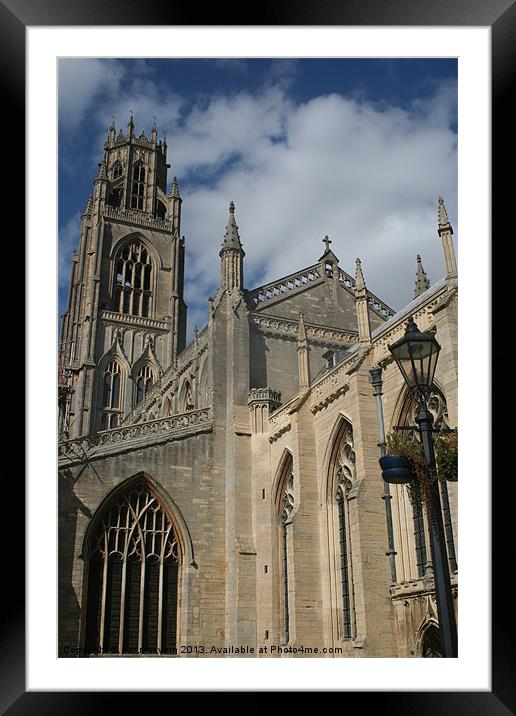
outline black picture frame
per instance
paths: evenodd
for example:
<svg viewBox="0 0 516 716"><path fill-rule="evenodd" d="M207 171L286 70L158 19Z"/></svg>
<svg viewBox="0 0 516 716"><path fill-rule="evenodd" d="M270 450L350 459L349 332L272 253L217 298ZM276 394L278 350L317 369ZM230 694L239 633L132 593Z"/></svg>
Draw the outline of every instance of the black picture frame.
<svg viewBox="0 0 516 716"><path fill-rule="evenodd" d="M516 5L513 0L432 0L326 0L304 0L295 4L265 1L246 8L246 15L238 22L237 12L214 4L202 6L203 25L277 25L490 26L492 35L492 176L499 178L492 190L492 237L503 237L504 220L513 203L514 182L502 171L514 142L514 118L508 110L515 70ZM25 124L25 30L26 26L129 25L198 25L199 8L157 0L126 0L123 4L123 24L118 0L103 0L102 4L81 0L3 0L0 4L0 81L4 120L8 119L3 150L10 169L3 173L4 195L9 197L12 215L17 217L17 236L20 237L25 214L23 129ZM93 713L106 707L120 708L120 693L94 692L25 692L25 589L24 568L19 557L24 551L19 544L17 550L4 550L4 597L8 597L2 611L0 681L0 711L13 716L25 714ZM370 699L376 699L380 707L401 714L503 714L514 713L516 705L514 682L514 642L509 638L511 615L514 611L510 586L499 579L492 586L492 690L488 692L346 692L346 703L357 698L371 706ZM515 510L509 495L510 470L505 470L505 481L493 484L492 497L494 510L492 564L493 574L504 575L512 565L503 562L507 543L503 532L511 522L508 510ZM6 468L12 474L5 481L9 503L24 504L24 486L20 469ZM509 445L505 419L493 435L492 455L497 455L496 446ZM505 366L507 359L503 345L494 341L491 360ZM482 277L483 300L491 301L489 275ZM493 389L492 406L493 415L501 406L501 398ZM143 704L140 693L130 693L133 708ZM498 325L493 311L493 337ZM17 394L16 402L23 406L23 400ZM22 253L21 238L16 249ZM498 275L504 278L504 266Z"/></svg>

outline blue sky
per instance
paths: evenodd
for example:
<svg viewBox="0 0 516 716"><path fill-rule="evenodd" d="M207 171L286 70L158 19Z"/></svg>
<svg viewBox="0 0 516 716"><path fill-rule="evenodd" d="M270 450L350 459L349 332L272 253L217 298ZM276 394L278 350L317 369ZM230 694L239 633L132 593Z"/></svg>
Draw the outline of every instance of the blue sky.
<svg viewBox="0 0 516 716"><path fill-rule="evenodd" d="M437 197L443 194L457 237L457 60L248 59L174 60L69 58L59 60L59 311L65 311L71 254L78 245L80 215L90 195L107 130L114 115L117 127L125 127L132 109L137 132L149 130L156 116L160 135L167 134L170 183L177 174L183 202L182 229L187 245L185 298L189 308L189 333L207 322L207 299L217 287L219 276L219 252L231 199L236 203L236 217L246 254L245 277L247 289L315 263L324 250L322 239L328 233L343 270L353 273L356 256L361 258L368 287L397 310L412 299L418 252L433 283L443 275L443 261L436 226Z"/></svg>

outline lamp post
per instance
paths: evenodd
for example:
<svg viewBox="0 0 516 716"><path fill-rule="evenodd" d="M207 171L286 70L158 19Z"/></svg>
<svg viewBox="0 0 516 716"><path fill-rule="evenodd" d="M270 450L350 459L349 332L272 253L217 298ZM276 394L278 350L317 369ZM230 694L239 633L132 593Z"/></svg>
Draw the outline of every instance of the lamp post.
<svg viewBox="0 0 516 716"><path fill-rule="evenodd" d="M404 336L388 347L402 374L408 389L416 395L418 401L417 414L415 419L418 426L425 455L431 477L430 539L438 617L444 657L457 657L457 629L451 589L450 577L438 482L435 472L436 467L434 447L432 435L433 417L427 406L427 400L432 387L440 346L433 334L420 332L411 315Z"/></svg>
<svg viewBox="0 0 516 716"><path fill-rule="evenodd" d="M381 456L385 456L385 449L386 445L382 399L383 392L382 391L383 382L382 373L382 368L375 367L369 370L369 381L373 387L376 400L379 441L378 445L380 448ZM390 487L388 482L384 480L384 493L383 498L385 502L388 543L388 550L386 554L389 558L391 574L391 581L393 585L397 582L396 569L393 528Z"/></svg>

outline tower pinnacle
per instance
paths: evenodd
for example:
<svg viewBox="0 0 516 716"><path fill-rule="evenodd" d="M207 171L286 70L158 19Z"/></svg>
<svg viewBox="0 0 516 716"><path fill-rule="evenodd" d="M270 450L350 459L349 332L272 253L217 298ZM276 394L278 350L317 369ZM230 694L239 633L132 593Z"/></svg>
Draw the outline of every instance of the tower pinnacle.
<svg viewBox="0 0 516 716"><path fill-rule="evenodd" d="M229 215L222 246L219 255L221 258L221 288L230 291L234 289L242 290L243 286L243 258L245 254L241 244L237 225L235 219L235 206L232 200L229 206Z"/></svg>
<svg viewBox="0 0 516 716"><path fill-rule="evenodd" d="M236 248L242 250L238 229L235 219L235 206L233 201L231 201L229 207L229 216L224 237L223 249L230 248Z"/></svg>
<svg viewBox="0 0 516 716"><path fill-rule="evenodd" d="M415 284L414 297L418 296L425 292L430 286L430 282L428 277L423 267L420 255L418 254L416 258L417 262L417 271Z"/></svg>
<svg viewBox="0 0 516 716"><path fill-rule="evenodd" d="M446 275L447 279L453 279L457 277L457 267L452 238L453 233L453 229L450 223L443 197L438 197L438 233L441 238L444 254L446 269Z"/></svg>
<svg viewBox="0 0 516 716"><path fill-rule="evenodd" d="M359 337L360 344L371 344L371 330L368 303L368 295L360 259L358 257L356 260L355 285L355 305L357 318Z"/></svg>

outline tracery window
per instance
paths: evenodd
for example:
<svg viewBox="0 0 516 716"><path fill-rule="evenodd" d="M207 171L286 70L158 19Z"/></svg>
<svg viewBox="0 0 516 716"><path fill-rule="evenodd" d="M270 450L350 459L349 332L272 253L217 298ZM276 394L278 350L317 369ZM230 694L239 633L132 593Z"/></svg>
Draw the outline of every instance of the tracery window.
<svg viewBox="0 0 516 716"><path fill-rule="evenodd" d="M283 629L283 640L285 644L289 644L290 632L289 599L289 531L291 527L291 514L294 508L295 503L294 496L294 479L292 462L292 458L289 454L283 469L284 475L282 481L282 494L280 506L281 566L281 574L282 592L281 596Z"/></svg>
<svg viewBox="0 0 516 716"><path fill-rule="evenodd" d="M151 311L152 299L151 281L152 265L151 258L146 248L138 241L133 241L122 248L116 261L114 296L114 309L121 313L138 316L149 316Z"/></svg>
<svg viewBox="0 0 516 716"><path fill-rule="evenodd" d="M102 430L118 427L122 415L121 394L121 369L118 361L111 361L107 366L104 372L103 377L102 405L101 426Z"/></svg>
<svg viewBox="0 0 516 716"><path fill-rule="evenodd" d="M136 395L135 404L138 404L142 400L143 400L152 387L154 380L154 375L151 366L147 364L141 367L136 382Z"/></svg>
<svg viewBox="0 0 516 716"><path fill-rule="evenodd" d="M112 171L112 180L114 181L120 178L123 174L123 167L121 162L120 161L116 161L113 166Z"/></svg>
<svg viewBox="0 0 516 716"><path fill-rule="evenodd" d="M139 162L133 166L133 177L131 195L131 209L144 210L145 187L145 168L143 163Z"/></svg>
<svg viewBox="0 0 516 716"><path fill-rule="evenodd" d="M172 521L158 499L142 479L108 505L91 540L87 559L88 573L85 638L85 650L89 653L113 654L150 653L175 653L176 647L178 571L180 560L180 550Z"/></svg>
<svg viewBox="0 0 516 716"><path fill-rule="evenodd" d="M342 639L352 639L355 633L354 595L349 503L350 494L355 478L355 470L356 458L354 448L352 427L349 422L343 421L336 439L332 464L330 469L334 476L331 483L334 487L333 502L330 506L333 517L333 537L338 573L338 577L335 581L340 585L339 624L339 629Z"/></svg>

